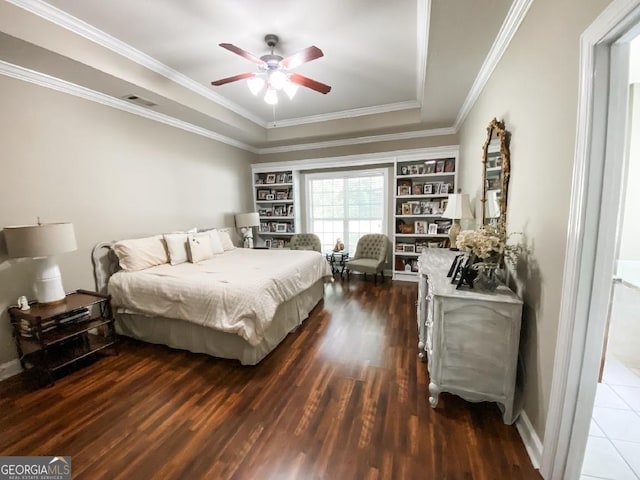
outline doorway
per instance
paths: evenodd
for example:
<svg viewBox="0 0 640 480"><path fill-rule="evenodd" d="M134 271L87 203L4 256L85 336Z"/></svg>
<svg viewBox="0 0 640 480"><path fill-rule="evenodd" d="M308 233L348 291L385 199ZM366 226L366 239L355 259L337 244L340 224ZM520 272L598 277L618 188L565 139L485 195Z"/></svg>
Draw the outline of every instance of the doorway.
<svg viewBox="0 0 640 480"><path fill-rule="evenodd" d="M544 478L570 480L580 478L594 406L598 373L600 368L619 242L619 230L625 173L625 156L628 138L629 64L630 41L638 35L640 20L640 0L614 0L609 6L583 34L580 40L580 72L578 116L575 159L560 317L549 411L545 431L541 471Z"/></svg>

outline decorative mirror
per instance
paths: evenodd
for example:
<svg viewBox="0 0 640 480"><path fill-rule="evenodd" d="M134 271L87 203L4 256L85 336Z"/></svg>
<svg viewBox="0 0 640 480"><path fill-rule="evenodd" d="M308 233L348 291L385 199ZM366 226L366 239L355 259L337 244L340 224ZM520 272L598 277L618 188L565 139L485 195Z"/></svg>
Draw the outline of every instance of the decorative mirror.
<svg viewBox="0 0 640 480"><path fill-rule="evenodd" d="M487 128L487 138L483 146L482 193L482 224L496 224L500 222L506 223L506 217L509 181L510 177L510 152L509 148L510 134L504 127L504 123L494 118Z"/></svg>

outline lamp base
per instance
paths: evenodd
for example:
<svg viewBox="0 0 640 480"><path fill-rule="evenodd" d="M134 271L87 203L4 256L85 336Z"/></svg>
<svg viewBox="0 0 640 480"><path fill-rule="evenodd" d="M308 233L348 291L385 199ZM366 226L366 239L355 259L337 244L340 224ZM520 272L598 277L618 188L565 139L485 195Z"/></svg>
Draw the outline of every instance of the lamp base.
<svg viewBox="0 0 640 480"><path fill-rule="evenodd" d="M62 303L66 300L66 295L62 284L61 273L56 261L51 257L35 258L37 271L34 283L34 289L37 302L44 304L55 304Z"/></svg>
<svg viewBox="0 0 640 480"><path fill-rule="evenodd" d="M461 229L458 219L454 219L452 224L449 230L448 234L450 242L450 250L457 251L458 249L456 245L456 241Z"/></svg>
<svg viewBox="0 0 640 480"><path fill-rule="evenodd" d="M253 247L253 235L252 228L250 227L244 227L240 229L243 236L244 241L243 245L245 249L246 248L252 249Z"/></svg>

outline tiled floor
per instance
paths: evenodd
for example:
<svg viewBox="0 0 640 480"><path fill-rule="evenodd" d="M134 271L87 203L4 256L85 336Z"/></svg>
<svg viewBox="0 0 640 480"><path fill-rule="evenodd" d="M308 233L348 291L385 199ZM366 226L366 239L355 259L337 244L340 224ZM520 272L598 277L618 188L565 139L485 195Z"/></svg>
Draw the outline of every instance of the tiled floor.
<svg viewBox="0 0 640 480"><path fill-rule="evenodd" d="M613 357L608 355L602 382L598 385L591 425L582 471L581 480L599 479L622 480L640 480L640 369L627 368Z"/></svg>

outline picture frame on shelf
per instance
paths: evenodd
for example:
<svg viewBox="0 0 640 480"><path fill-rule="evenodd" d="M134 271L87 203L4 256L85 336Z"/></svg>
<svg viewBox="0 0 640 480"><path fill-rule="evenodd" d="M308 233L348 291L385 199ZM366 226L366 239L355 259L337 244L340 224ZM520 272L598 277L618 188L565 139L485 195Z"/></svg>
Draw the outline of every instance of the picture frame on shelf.
<svg viewBox="0 0 640 480"><path fill-rule="evenodd" d="M266 200L267 198L266 199L267 195L271 192L268 190L262 189L258 189L257 192L257 199L260 200Z"/></svg>
<svg viewBox="0 0 640 480"><path fill-rule="evenodd" d="M274 216L278 217L282 216L286 216L286 206L282 205L274 205L273 209L274 215Z"/></svg>
<svg viewBox="0 0 640 480"><path fill-rule="evenodd" d="M265 233L270 231L269 226L270 225L266 222L260 222L259 231Z"/></svg>
<svg viewBox="0 0 640 480"><path fill-rule="evenodd" d="M444 171L446 173L453 173L455 170L455 159L451 158L445 160Z"/></svg>
<svg viewBox="0 0 640 480"><path fill-rule="evenodd" d="M266 239L265 242L265 246L267 249L271 249L272 247L272 240L270 239Z"/></svg>
<svg viewBox="0 0 640 480"><path fill-rule="evenodd" d="M288 223L287 226L287 233L295 233L295 228L293 223Z"/></svg>
<svg viewBox="0 0 640 480"><path fill-rule="evenodd" d="M401 185L399 186L398 187L398 196L406 196L411 195L411 186L407 185Z"/></svg>
<svg viewBox="0 0 640 480"><path fill-rule="evenodd" d="M409 175L409 167L405 165L404 165L400 167L400 175Z"/></svg>
<svg viewBox="0 0 640 480"><path fill-rule="evenodd" d="M432 204L432 202L422 201L420 204L423 216L424 215L428 215L433 213Z"/></svg>
<svg viewBox="0 0 640 480"><path fill-rule="evenodd" d="M401 214L404 215L411 215L412 213L412 207L410 203L406 202L401 204Z"/></svg>
<svg viewBox="0 0 640 480"><path fill-rule="evenodd" d="M293 183L293 176L292 172L288 172L286 175L286 183Z"/></svg>
<svg viewBox="0 0 640 480"><path fill-rule="evenodd" d="M415 246L415 252L418 253L422 253L426 250L427 246L427 242L421 240L417 240Z"/></svg>
<svg viewBox="0 0 640 480"><path fill-rule="evenodd" d="M423 194L423 184L414 183L412 189L412 194L415 195L419 195Z"/></svg>
<svg viewBox="0 0 640 480"><path fill-rule="evenodd" d="M425 166L421 164L420 163L417 167L418 169L418 173L419 175L423 175L425 172Z"/></svg>
<svg viewBox="0 0 640 480"><path fill-rule="evenodd" d="M271 174L271 173L266 175L265 182L267 184L275 184L276 182L276 174Z"/></svg>
<svg viewBox="0 0 640 480"><path fill-rule="evenodd" d="M413 244L404 244L403 251L403 253L415 253L415 245Z"/></svg>
<svg viewBox="0 0 640 480"><path fill-rule="evenodd" d="M435 173L443 173L444 171L445 164L445 160L437 160L435 166Z"/></svg>
<svg viewBox="0 0 640 480"><path fill-rule="evenodd" d="M276 223L275 230L276 233L287 233L287 224L285 223Z"/></svg>
<svg viewBox="0 0 640 480"><path fill-rule="evenodd" d="M259 216L262 217L272 216L272 208L262 208L258 210Z"/></svg>
<svg viewBox="0 0 640 480"><path fill-rule="evenodd" d="M435 223L431 223L428 225L428 229L427 233L430 235L437 235L438 233L438 225Z"/></svg>
<svg viewBox="0 0 640 480"><path fill-rule="evenodd" d="M292 204L287 206L287 216L289 217L293 217L294 215L294 205Z"/></svg>
<svg viewBox="0 0 640 480"><path fill-rule="evenodd" d="M397 243L395 247L395 252L398 253L403 253L404 251L404 243Z"/></svg>
<svg viewBox="0 0 640 480"><path fill-rule="evenodd" d="M412 204L412 215L420 215L423 213L421 208L421 204L418 202L416 202Z"/></svg>
<svg viewBox="0 0 640 480"><path fill-rule="evenodd" d="M423 194L427 194L428 195L433 194L433 185L429 183L425 183L423 186Z"/></svg>
<svg viewBox="0 0 640 480"><path fill-rule="evenodd" d="M286 174L284 173L279 173L281 174L277 174L276 181L276 183L281 184L286 183Z"/></svg>
<svg viewBox="0 0 640 480"><path fill-rule="evenodd" d="M271 193L269 193L265 195L265 200L269 201L270 200L275 200L275 194Z"/></svg>
<svg viewBox="0 0 640 480"><path fill-rule="evenodd" d="M431 174L435 173L436 163L435 161L425 161L425 174Z"/></svg>
<svg viewBox="0 0 640 480"><path fill-rule="evenodd" d="M286 200L287 198L287 191L283 190L277 190L275 193L275 199L278 200Z"/></svg>
<svg viewBox="0 0 640 480"><path fill-rule="evenodd" d="M261 185L265 183L265 180L263 175L258 175L255 182L257 186L258 185Z"/></svg>
<svg viewBox="0 0 640 480"><path fill-rule="evenodd" d="M410 168L410 174L413 175L418 175L418 165L410 165L409 170Z"/></svg>
<svg viewBox="0 0 640 480"><path fill-rule="evenodd" d="M416 234L426 234L427 232L427 225L425 221L415 221L414 224L414 229Z"/></svg>
<svg viewBox="0 0 640 480"><path fill-rule="evenodd" d="M451 184L447 183L441 183L440 185L439 194L443 195L447 195L450 192Z"/></svg>
<svg viewBox="0 0 640 480"><path fill-rule="evenodd" d="M447 198L440 200L440 201L438 205L438 213L441 214L445 211L448 203L448 198Z"/></svg>

